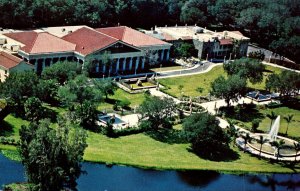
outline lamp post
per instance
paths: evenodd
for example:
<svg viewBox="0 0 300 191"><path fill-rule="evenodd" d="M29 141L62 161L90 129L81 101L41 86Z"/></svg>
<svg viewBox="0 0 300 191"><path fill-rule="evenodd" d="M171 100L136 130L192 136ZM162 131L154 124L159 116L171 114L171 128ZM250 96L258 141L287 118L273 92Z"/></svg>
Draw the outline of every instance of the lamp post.
<svg viewBox="0 0 300 191"><path fill-rule="evenodd" d="M224 56L224 64L226 60L226 56Z"/></svg>
<svg viewBox="0 0 300 191"><path fill-rule="evenodd" d="M103 78L104 80L104 76L105 76L103 73Z"/></svg>
<svg viewBox="0 0 300 191"><path fill-rule="evenodd" d="M229 61L231 61L231 57L232 53L230 53Z"/></svg>
<svg viewBox="0 0 300 191"><path fill-rule="evenodd" d="M208 55L207 53L206 61L208 61Z"/></svg>

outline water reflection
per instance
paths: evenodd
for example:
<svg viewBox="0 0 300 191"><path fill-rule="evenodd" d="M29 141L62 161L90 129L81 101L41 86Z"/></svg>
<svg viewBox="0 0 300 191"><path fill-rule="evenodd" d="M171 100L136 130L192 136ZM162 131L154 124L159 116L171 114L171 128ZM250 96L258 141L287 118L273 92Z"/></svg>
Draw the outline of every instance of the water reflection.
<svg viewBox="0 0 300 191"><path fill-rule="evenodd" d="M252 184L258 184L263 187L268 188L268 190L276 191L281 190L289 190L293 191L300 190L300 174L277 174L267 175L263 175L259 174L261 175L247 175L246 178L247 181Z"/></svg>
<svg viewBox="0 0 300 191"><path fill-rule="evenodd" d="M182 181L187 184L194 187L198 187L202 188L207 186L208 185L212 182L217 180L220 176L221 175L217 172L213 171L198 171L195 170L191 171L177 171L177 173L181 180Z"/></svg>
<svg viewBox="0 0 300 191"><path fill-rule="evenodd" d="M102 164L89 163L85 162L82 165L83 170L87 172L81 175L77 182L78 182L78 191L92 191L96 190L119 191L135 190L144 191L197 191L220 191L288 191L300 191L300 174L278 174L268 175L264 174L250 175L242 175L222 174L212 171L167 171L145 170L137 168L121 166L113 166L109 168ZM20 163L9 160L0 154L0 186L6 184L17 182L24 182L25 180L23 167Z"/></svg>

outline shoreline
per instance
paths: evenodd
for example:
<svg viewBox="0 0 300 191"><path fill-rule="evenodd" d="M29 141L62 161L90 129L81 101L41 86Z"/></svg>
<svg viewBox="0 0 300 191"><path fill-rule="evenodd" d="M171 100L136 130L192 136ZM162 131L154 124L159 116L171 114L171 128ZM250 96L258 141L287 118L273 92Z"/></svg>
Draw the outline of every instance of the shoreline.
<svg viewBox="0 0 300 191"><path fill-rule="evenodd" d="M232 165L229 165L223 169L215 168L206 168L205 166L198 168L200 167L190 168L185 168L184 166L174 167L172 165L168 166L164 166L148 165L135 163L116 161L91 160L84 158L83 161L84 162L95 164L103 164L107 166L107 168L110 168L115 165L120 166L131 167L143 169L147 170L168 171L214 171L223 174L275 174L273 173L280 174L298 174L300 170L296 171L295 169L277 168L278 170L277 171L265 169L259 170L261 171L238 169L232 169ZM17 148L15 146L9 145L4 145L0 144L0 151L3 150L8 150L12 151L17 152ZM10 160L13 160L13 159L6 155L2 153L0 153L1 154ZM300 169L300 166L297 166L296 169Z"/></svg>

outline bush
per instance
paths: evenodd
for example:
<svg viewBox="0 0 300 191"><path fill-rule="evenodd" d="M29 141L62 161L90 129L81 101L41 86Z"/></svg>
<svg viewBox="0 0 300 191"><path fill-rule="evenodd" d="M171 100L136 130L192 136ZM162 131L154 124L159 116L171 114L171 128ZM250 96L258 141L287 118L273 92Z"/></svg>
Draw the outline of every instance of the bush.
<svg viewBox="0 0 300 191"><path fill-rule="evenodd" d="M252 122L252 124L251 128L253 132L257 132L258 126L259 128L259 123L262 122L258 119L254 119Z"/></svg>
<svg viewBox="0 0 300 191"><path fill-rule="evenodd" d="M17 143L15 139L13 138L5 137L1 136L0 139L0 144L6 144L13 145L17 145Z"/></svg>
<svg viewBox="0 0 300 191"><path fill-rule="evenodd" d="M267 103L266 107L272 109L281 107L283 105L281 103L273 102L272 102L268 104Z"/></svg>

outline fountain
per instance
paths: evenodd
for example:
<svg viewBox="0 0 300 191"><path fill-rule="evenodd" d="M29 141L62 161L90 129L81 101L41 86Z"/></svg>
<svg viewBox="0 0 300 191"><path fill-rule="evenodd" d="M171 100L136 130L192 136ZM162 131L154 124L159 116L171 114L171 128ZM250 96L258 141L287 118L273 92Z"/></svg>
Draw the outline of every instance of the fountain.
<svg viewBox="0 0 300 191"><path fill-rule="evenodd" d="M270 142L276 141L279 129L280 123L280 116L278 116L272 125L270 132L269 131L268 137L270 140Z"/></svg>
<svg viewBox="0 0 300 191"><path fill-rule="evenodd" d="M252 139L247 144L245 148L244 142L244 138L237 138L236 143L243 149L247 148L247 151L255 155L257 155L261 156L265 158L277 159L278 161L278 156L281 156L280 160L293 161L295 157L299 155L296 151L294 147L294 143L298 143L297 142L291 139L285 137L279 136L278 135L279 130L280 126L280 116L278 116L273 123L270 130L268 134L257 133L253 134L250 135ZM283 141L285 143L279 147L281 149L274 147L274 141L278 141L277 140ZM261 142L260 137L263 137L264 142Z"/></svg>

